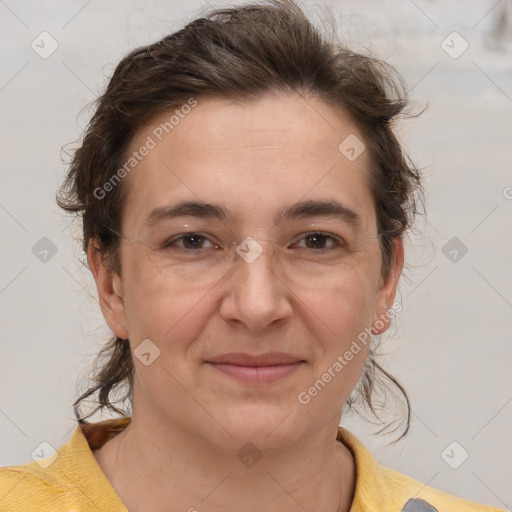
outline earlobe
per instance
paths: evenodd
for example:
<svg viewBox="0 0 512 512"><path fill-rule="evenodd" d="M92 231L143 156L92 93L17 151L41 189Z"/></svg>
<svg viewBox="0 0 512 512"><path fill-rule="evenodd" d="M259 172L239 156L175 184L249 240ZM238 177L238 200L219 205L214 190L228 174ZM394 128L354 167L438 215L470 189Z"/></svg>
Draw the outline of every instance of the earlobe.
<svg viewBox="0 0 512 512"><path fill-rule="evenodd" d="M91 239L89 243L88 252L88 262L96 284L100 306L107 325L115 335L123 339L128 339L129 336L126 327L126 319L123 294L121 279L113 270L107 267L104 260L104 256L101 252L99 244L96 239Z"/></svg>
<svg viewBox="0 0 512 512"><path fill-rule="evenodd" d="M394 244L394 249L390 264L390 269L386 278L381 280L380 287L377 293L374 315L372 325L374 334L382 334L389 328L392 316L388 313L393 305L399 280L402 270L404 262L404 251L402 238L395 238L393 242Z"/></svg>

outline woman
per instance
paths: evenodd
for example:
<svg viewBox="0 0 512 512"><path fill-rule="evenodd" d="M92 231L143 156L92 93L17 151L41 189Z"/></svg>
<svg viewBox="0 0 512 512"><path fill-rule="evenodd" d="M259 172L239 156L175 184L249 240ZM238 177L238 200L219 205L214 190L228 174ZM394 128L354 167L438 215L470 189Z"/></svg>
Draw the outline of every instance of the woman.
<svg viewBox="0 0 512 512"><path fill-rule="evenodd" d="M203 511L237 510L296 511L418 511L497 510L450 496L379 465L353 435L338 426L345 406L361 396L371 409L374 388L385 379L408 399L399 383L376 363L372 350L372 336L385 332L400 306L394 299L404 260L402 238L416 211L421 180L390 128L406 104L400 79L383 63L338 47L324 39L292 2L275 2L216 11L152 45L135 50L121 61L99 103L59 196L58 205L83 217L83 242L105 320L115 336L101 355L108 357L96 376L96 385L77 400L75 411L79 424L71 440L51 457L26 465L1 469L2 510ZM80 413L80 402L98 392L98 408L121 413L121 418L90 424ZM114 399L125 384L126 395Z"/></svg>

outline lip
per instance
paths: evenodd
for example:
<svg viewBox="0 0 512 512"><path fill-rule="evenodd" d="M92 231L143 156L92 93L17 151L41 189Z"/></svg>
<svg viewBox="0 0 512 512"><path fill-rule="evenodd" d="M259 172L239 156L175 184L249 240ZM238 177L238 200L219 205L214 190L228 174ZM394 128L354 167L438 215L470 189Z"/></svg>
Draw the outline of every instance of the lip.
<svg viewBox="0 0 512 512"><path fill-rule="evenodd" d="M300 367L305 361L298 357L283 353L275 352L258 355L252 355L241 353L233 353L221 355L206 361L210 365L220 371L242 382L250 384L262 384L275 382L284 378L292 373Z"/></svg>
<svg viewBox="0 0 512 512"><path fill-rule="evenodd" d="M207 360L207 362L212 363L230 364L233 365L258 367L289 364L304 361L301 358L293 355L281 352L269 352L258 355L252 355L244 353L226 353Z"/></svg>

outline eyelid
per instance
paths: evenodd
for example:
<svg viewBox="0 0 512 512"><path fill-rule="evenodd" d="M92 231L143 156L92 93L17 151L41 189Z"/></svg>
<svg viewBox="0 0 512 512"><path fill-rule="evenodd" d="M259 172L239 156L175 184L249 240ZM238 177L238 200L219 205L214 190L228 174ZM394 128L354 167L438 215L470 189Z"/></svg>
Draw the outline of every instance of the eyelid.
<svg viewBox="0 0 512 512"><path fill-rule="evenodd" d="M221 246L210 239L210 236L199 232L192 231L185 233L181 233L170 238L166 240L162 243L162 248L168 248L174 245L175 243L188 237L197 236L202 238L206 240L212 244L214 249ZM189 249L192 251L199 251L205 248L201 248L197 249ZM178 247L179 249L184 250L190 250L179 246Z"/></svg>
<svg viewBox="0 0 512 512"><path fill-rule="evenodd" d="M161 243L161 248L167 248L171 247L178 242L188 237L197 236L202 238L210 243L214 247L203 247L196 249L188 249L178 246L177 247L182 250L199 252L203 249L217 248L222 247L222 243L218 243L213 236L198 231L194 231L190 231L177 234L167 239ZM335 243L335 245L326 248L318 249L310 249L318 251L333 249L337 246L347 248L347 243L344 238L330 232L318 230L312 230L310 231L305 231L295 236L290 245L293 245L303 240L309 236L316 235L332 239ZM241 243L243 240L226 243L228 249ZM256 241L271 241L278 242L275 240L264 238L254 237Z"/></svg>
<svg viewBox="0 0 512 512"><path fill-rule="evenodd" d="M317 235L333 239L334 241L343 246L347 245L346 241L340 236L329 232L318 230L315 231L310 231L304 232L296 236L295 242L300 241L309 236Z"/></svg>

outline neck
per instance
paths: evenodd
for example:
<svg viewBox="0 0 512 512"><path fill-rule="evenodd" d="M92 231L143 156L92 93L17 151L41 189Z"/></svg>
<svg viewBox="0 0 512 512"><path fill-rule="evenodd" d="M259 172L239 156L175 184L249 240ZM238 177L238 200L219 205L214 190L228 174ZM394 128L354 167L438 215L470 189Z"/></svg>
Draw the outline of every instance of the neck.
<svg viewBox="0 0 512 512"><path fill-rule="evenodd" d="M156 512L174 510L219 512L228 510L291 512L299 508L313 512L349 511L355 487L355 466L351 452L342 443L327 435L327 429L314 438L310 436L291 448L261 452L248 446L234 454L216 446L205 439L199 439L177 428L162 427L155 421L144 421L135 415L128 427L93 453L102 470L130 512L149 510Z"/></svg>

